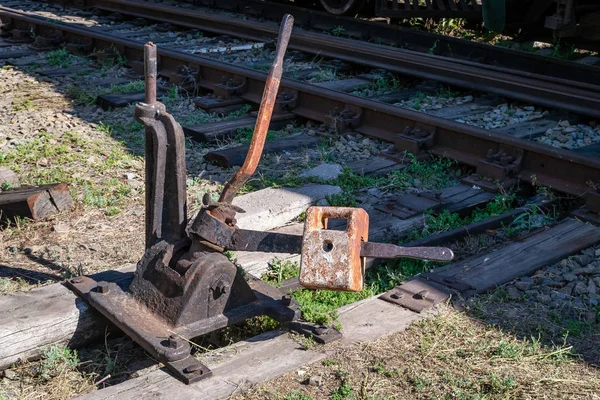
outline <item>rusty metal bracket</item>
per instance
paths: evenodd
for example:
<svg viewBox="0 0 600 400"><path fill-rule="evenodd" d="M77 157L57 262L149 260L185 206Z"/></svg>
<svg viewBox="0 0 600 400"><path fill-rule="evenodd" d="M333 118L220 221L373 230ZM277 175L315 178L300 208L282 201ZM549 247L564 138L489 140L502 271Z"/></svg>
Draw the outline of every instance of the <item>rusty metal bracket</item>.
<svg viewBox="0 0 600 400"><path fill-rule="evenodd" d="M362 109L351 105L345 105L342 110L338 109L333 110L329 115L325 116L324 124L336 133L343 133L358 127L360 125L362 117Z"/></svg>
<svg viewBox="0 0 600 400"><path fill-rule="evenodd" d="M215 85L213 91L214 95L222 99L230 99L238 96L243 94L246 89L247 81L245 77L234 76L232 77L223 77L220 83Z"/></svg>
<svg viewBox="0 0 600 400"><path fill-rule="evenodd" d="M396 134L394 139L395 149L402 151L407 151L415 155L419 155L431 148L435 145L436 133L436 127L429 125L419 125L412 127L405 127L404 132Z"/></svg>
<svg viewBox="0 0 600 400"><path fill-rule="evenodd" d="M518 183L519 173L522 167L524 152L522 149L510 148L503 148L502 146L498 149L489 149L485 159L481 159L478 161L475 174L461 180L466 183L476 185L486 190L493 192L497 192L500 187L505 188L514 186Z"/></svg>
<svg viewBox="0 0 600 400"><path fill-rule="evenodd" d="M417 277L394 288L378 297L385 301L402 306L412 311L420 313L433 307L445 301L451 297L452 292L443 286Z"/></svg>
<svg viewBox="0 0 600 400"><path fill-rule="evenodd" d="M600 225L600 191L593 191L588 193L587 192L585 199L586 199L585 206L575 210L570 214L584 221L592 223L596 225Z"/></svg>
<svg viewBox="0 0 600 400"><path fill-rule="evenodd" d="M313 339L317 343L322 344L326 344L342 338L342 333L334 328L322 325L314 324L306 322L292 322L287 324L288 328L305 336L305 337Z"/></svg>

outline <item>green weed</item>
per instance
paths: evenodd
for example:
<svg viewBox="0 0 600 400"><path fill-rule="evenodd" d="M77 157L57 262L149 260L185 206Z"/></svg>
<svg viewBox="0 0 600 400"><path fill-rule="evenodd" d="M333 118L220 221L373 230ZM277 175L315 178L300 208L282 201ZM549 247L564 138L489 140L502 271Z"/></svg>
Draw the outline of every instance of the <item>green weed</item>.
<svg viewBox="0 0 600 400"><path fill-rule="evenodd" d="M68 67L73 64L74 58L66 49L60 49L49 52L46 56L49 66L58 66L62 68Z"/></svg>
<svg viewBox="0 0 600 400"><path fill-rule="evenodd" d="M333 400L342 400L351 398L353 394L353 389L351 385L347 382L343 381L339 387L333 391L331 396L330 399Z"/></svg>
<svg viewBox="0 0 600 400"><path fill-rule="evenodd" d="M125 84L111 85L108 91L110 93L132 93L137 92L144 91L145 87L145 82L142 80L134 80L136 81L129 82Z"/></svg>
<svg viewBox="0 0 600 400"><path fill-rule="evenodd" d="M266 273L263 274L261 278L267 283L278 288L282 282L288 279L298 276L300 269L298 263L287 261L281 260L274 258L268 265L268 269Z"/></svg>
<svg viewBox="0 0 600 400"><path fill-rule="evenodd" d="M49 380L66 372L75 370L75 369L79 363L78 355L76 350L72 350L65 346L54 345L46 349L42 354L42 362L40 363L37 371L37 375L46 380Z"/></svg>
<svg viewBox="0 0 600 400"><path fill-rule="evenodd" d="M345 28L342 26L337 26L331 30L331 33L332 35L337 37L341 35L345 32Z"/></svg>

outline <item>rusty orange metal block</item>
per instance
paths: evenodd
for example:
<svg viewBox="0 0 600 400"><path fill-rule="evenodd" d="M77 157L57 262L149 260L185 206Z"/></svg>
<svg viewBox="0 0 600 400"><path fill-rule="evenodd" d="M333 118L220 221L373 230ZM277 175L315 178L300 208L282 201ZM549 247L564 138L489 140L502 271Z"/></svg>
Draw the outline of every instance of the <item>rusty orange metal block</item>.
<svg viewBox="0 0 600 400"><path fill-rule="evenodd" d="M361 256L362 243L368 241L369 216L366 211L360 208L340 207L311 207L307 210L302 247L299 282L303 287L314 289L324 289L342 291L360 291L363 287L363 276L365 264L365 258ZM347 227L345 231L327 230L328 222L330 218L347 220Z"/></svg>

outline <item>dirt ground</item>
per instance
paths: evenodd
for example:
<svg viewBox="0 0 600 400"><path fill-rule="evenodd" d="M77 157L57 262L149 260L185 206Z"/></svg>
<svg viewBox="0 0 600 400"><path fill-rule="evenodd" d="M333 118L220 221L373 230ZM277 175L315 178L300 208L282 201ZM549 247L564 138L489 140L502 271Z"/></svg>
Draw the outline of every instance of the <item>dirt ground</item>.
<svg viewBox="0 0 600 400"><path fill-rule="evenodd" d="M235 396L235 400L282 399L289 400L396 399L600 399L600 372L595 364L585 361L589 356L597 361L597 350L580 346L584 340L589 344L597 343L599 331L596 327L581 333L579 339L558 336L540 338L528 329L512 329L508 326L531 320L532 314L512 303L501 301L491 295L476 299L477 311L460 312L450 307L443 307L438 316L412 325L408 330L387 336L373 342L340 349L321 363L309 365ZM505 320L503 325L494 325L490 315L495 314L501 306L505 309L518 309L513 318ZM535 319L538 327L544 323L543 319ZM587 349L596 354L590 356Z"/></svg>

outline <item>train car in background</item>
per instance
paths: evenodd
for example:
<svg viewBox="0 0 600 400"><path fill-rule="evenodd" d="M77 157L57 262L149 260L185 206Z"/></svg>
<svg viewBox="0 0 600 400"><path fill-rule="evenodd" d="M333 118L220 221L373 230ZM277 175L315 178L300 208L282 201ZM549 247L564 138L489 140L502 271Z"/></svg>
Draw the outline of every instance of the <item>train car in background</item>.
<svg viewBox="0 0 600 400"><path fill-rule="evenodd" d="M365 12L372 13L377 16L397 19L416 18L438 19L443 18L462 18L472 21L483 21L488 29L498 32L508 29L513 31L521 29L545 29L552 33L554 37L563 38L573 38L578 37L589 41L600 40L600 1L596 0L318 0L325 10L335 15L352 15Z"/></svg>

